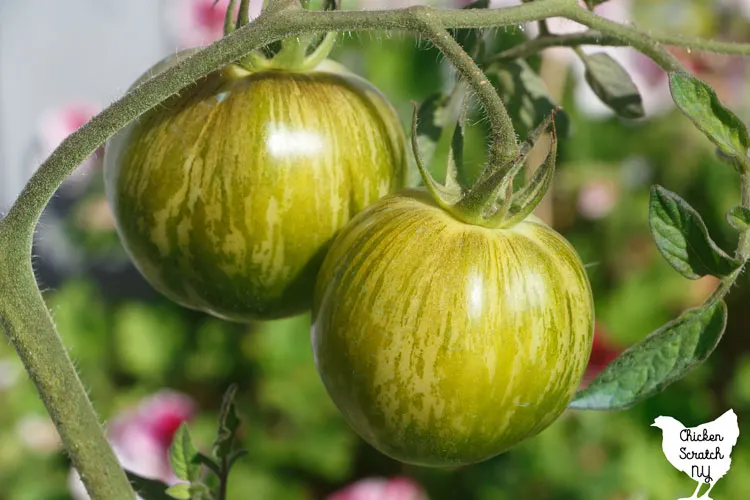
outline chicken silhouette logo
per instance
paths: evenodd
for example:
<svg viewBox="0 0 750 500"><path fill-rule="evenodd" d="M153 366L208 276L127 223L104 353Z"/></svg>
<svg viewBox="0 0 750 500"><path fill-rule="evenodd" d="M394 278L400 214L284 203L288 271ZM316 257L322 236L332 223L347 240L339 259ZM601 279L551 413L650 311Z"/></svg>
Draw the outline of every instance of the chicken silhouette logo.
<svg viewBox="0 0 750 500"><path fill-rule="evenodd" d="M661 416L657 417L652 426L661 429L663 434L662 449L667 459L674 467L688 475L698 483L697 487L692 496L678 500L691 500L695 499L712 500L709 494L717 482L721 478L729 471L731 463L731 452L738 439L739 431L737 417L734 411L730 409L717 419L694 428L687 428L677 420L671 417ZM710 485L702 496L698 497L699 492L704 484Z"/></svg>

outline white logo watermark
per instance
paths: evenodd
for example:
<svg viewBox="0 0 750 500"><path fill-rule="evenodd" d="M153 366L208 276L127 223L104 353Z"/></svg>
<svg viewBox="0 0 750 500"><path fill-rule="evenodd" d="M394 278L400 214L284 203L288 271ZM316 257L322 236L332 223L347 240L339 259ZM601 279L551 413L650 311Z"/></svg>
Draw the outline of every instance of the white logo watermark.
<svg viewBox="0 0 750 500"><path fill-rule="evenodd" d="M677 420L671 417L663 416L657 417L652 426L661 429L663 434L662 449L667 459L674 467L688 475L698 483L697 487L692 496L681 500L712 500L709 494L719 479L729 471L731 463L731 453L739 434L739 428L736 414L730 409L717 419L694 428L687 428ZM700 498L698 494L704 484L710 485L707 490Z"/></svg>

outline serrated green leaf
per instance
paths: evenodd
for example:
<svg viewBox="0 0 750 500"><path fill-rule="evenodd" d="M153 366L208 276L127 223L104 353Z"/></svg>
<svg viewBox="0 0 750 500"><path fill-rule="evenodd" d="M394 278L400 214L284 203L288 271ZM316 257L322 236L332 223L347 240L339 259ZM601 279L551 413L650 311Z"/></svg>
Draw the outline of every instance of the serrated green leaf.
<svg viewBox="0 0 750 500"><path fill-rule="evenodd" d="M237 391L237 384L232 384L227 390L223 398L219 416L219 426L216 439L213 446L213 455L219 461L229 456L231 452L235 433L239 426L240 422L237 416L236 412L234 399Z"/></svg>
<svg viewBox="0 0 750 500"><path fill-rule="evenodd" d="M660 186L654 186L651 191L649 221L653 238L661 254L673 268L689 279L697 279L707 274L722 278L728 276L740 266L741 262L729 256L713 242L701 217L687 202L674 193L667 190Z"/></svg>
<svg viewBox="0 0 750 500"><path fill-rule="evenodd" d="M607 53L601 52L592 54L579 53L585 66L585 78L590 87L600 100L618 115L630 119L641 118L645 114L641 97L638 89L625 69Z"/></svg>
<svg viewBox="0 0 750 500"><path fill-rule="evenodd" d="M176 477L182 480L192 482L199 479L201 470L201 466L198 460L198 452L193 443L187 424L183 422L178 429L174 436L169 452L169 459L174 473Z"/></svg>
<svg viewBox="0 0 750 500"><path fill-rule="evenodd" d="M166 492L169 486L166 484L158 480L142 477L132 472L125 470L126 474L130 483L137 494L144 500L171 500L171 498Z"/></svg>
<svg viewBox="0 0 750 500"><path fill-rule="evenodd" d="M517 60L492 63L485 72L497 89L511 117L516 128L516 133L521 137L526 137L558 106L550 96L542 79L525 61ZM555 114L555 126L559 137L568 137L570 129L570 121L568 116L563 110Z"/></svg>
<svg viewBox="0 0 750 500"><path fill-rule="evenodd" d="M709 85L686 73L673 72L669 74L669 81L672 98L678 107L719 149L720 157L727 160L737 168L743 170L748 169L748 148L750 148L750 138L745 124L731 111L722 105L715 92Z"/></svg>
<svg viewBox="0 0 750 500"><path fill-rule="evenodd" d="M744 207L738 206L729 210L726 217L729 224L733 227L739 231L743 231L750 227L750 209Z"/></svg>
<svg viewBox="0 0 750 500"><path fill-rule="evenodd" d="M179 483L170 487L166 490L166 494L175 499L180 500L190 500L191 498L190 485L187 483Z"/></svg>
<svg viewBox="0 0 750 500"><path fill-rule="evenodd" d="M661 391L672 383L680 379L693 369L705 361L713 351L720 340L725 328L727 316L726 306L722 300L685 312L677 319L665 325L634 346L624 352L608 365L594 381L583 390L578 392L569 407L577 409L602 410L625 409Z"/></svg>

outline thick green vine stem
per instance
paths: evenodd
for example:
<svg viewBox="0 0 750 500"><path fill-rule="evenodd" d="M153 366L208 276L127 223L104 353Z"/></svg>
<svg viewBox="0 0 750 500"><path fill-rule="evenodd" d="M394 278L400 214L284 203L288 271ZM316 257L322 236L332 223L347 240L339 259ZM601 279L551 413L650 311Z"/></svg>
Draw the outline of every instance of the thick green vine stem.
<svg viewBox="0 0 750 500"><path fill-rule="evenodd" d="M507 114L492 88L467 55L452 45L444 29L515 26L552 17L564 17L581 23L601 34L601 39L586 39L591 44L614 43L633 46L668 70L683 69L663 46L672 45L731 54L750 55L750 45L738 45L648 33L632 25L622 25L599 17L578 5L577 0L538 0L503 9L439 10L426 7L378 11L304 11L299 0L270 0L260 16L222 39L136 87L66 139L38 169L4 218L0 220L0 324L22 360L58 430L65 448L93 500L131 500L134 495L108 444L99 422L51 319L34 279L31 251L35 226L49 199L71 172L112 135L151 108L200 78L243 58L254 50L285 38L328 32L346 32L368 30L400 30L421 33L443 50L472 86L490 117L495 143L493 154L501 159L517 148ZM743 204L750 207L750 183L744 178ZM742 255L750 255L750 236L743 234ZM543 48L541 41L533 50Z"/></svg>
<svg viewBox="0 0 750 500"><path fill-rule="evenodd" d="M31 242L16 238L17 232L11 231L0 220L0 326L4 327L6 335L15 348L27 371L30 378L37 388L69 454L91 496L96 499L131 500L136 497L125 475L105 438L97 417L65 348L60 338L56 333L52 319L36 284L30 257L26 249Z"/></svg>
<svg viewBox="0 0 750 500"><path fill-rule="evenodd" d="M484 73L469 55L462 48L442 25L432 19L434 13L429 9L415 11L416 16L422 23L421 31L451 62L472 87L480 100L483 104L492 128L489 161L489 168L498 168L509 163L518 156L519 150L512 121L502 101Z"/></svg>

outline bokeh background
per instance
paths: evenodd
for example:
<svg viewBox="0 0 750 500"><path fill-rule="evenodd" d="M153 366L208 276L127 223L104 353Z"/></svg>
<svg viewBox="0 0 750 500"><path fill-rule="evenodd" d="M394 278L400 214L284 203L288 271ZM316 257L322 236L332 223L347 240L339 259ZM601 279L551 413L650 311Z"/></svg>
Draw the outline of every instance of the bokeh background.
<svg viewBox="0 0 750 500"><path fill-rule="evenodd" d="M102 189L101 154L96 154L69 179L51 203L38 229L34 265L57 325L124 464L140 474L171 481L165 452L180 421L189 420L199 446L209 448L223 391L233 382L240 384L241 440L249 455L237 463L230 480L230 499L292 500L521 499L641 500L686 497L696 484L669 464L661 452L661 432L648 426L657 415L671 415L690 427L714 419L730 407L738 414L742 433L732 455L732 469L712 492L717 499L750 499L750 284L745 276L729 298L729 323L724 340L709 362L659 395L627 411L612 413L570 411L537 437L492 460L471 467L437 470L406 466L382 456L354 435L331 404L316 374L310 349L308 316L254 325L233 324L180 308L154 292L130 264L117 239ZM739 201L738 179L732 169L716 160L712 146L671 105L665 75L648 60L628 49L610 50L632 74L643 95L648 117L635 122L614 118L583 84L580 65L565 48L529 61L539 71L550 94L563 104L570 118L570 134L561 142L556 183L538 213L573 242L586 264L596 297L597 339L587 377L595 375L614 355L686 309L700 303L716 285L711 279L686 281L664 263L650 239L647 220L648 187L656 182L682 195L702 213L718 244L731 251L737 237L722 215ZM0 1L0 211L7 209L31 173L60 140L119 95L148 67L177 49L209 43L220 35L225 0L211 11L212 0L24 0ZM52 424L10 346L0 342L0 500L34 500L86 498L71 472ZM435 49L396 32L342 36L333 56L373 82L391 99L408 126L411 100L421 100L452 82L453 75ZM601 14L666 32L750 42L750 0L613 0L598 9ZM750 121L748 63L741 59L676 50L674 55L717 90L721 98L746 121ZM477 114L468 134L467 159L477 166L484 160L486 121ZM534 34L534 25L492 30L496 45L507 46ZM398 0L346 0L344 8L386 8L409 4ZM552 20L553 33L580 29L571 22Z"/></svg>

